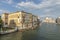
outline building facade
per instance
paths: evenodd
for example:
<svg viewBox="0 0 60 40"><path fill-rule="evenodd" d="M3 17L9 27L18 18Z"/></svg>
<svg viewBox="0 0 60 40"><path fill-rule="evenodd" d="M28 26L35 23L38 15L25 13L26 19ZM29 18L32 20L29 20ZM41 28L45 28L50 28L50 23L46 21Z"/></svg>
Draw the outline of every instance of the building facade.
<svg viewBox="0 0 60 40"><path fill-rule="evenodd" d="M60 17L56 18L56 23L59 24L60 24Z"/></svg>
<svg viewBox="0 0 60 40"><path fill-rule="evenodd" d="M29 28L36 27L39 25L39 21L37 16L33 15L33 14L22 11L21 12L17 12L8 14L9 13L5 13L2 15L2 19L4 23L4 27L16 27L20 30L21 29L25 29Z"/></svg>
<svg viewBox="0 0 60 40"><path fill-rule="evenodd" d="M52 18L46 17L43 22L51 23L55 23L55 20Z"/></svg>

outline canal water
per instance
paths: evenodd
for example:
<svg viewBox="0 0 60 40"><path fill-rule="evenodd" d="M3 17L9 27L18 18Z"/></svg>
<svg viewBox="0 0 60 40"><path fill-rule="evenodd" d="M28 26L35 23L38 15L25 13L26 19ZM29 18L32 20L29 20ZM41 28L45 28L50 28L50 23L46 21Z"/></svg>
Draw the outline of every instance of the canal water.
<svg viewBox="0 0 60 40"><path fill-rule="evenodd" d="M40 27L35 30L31 30L22 32L17 32L9 34L4 35L0 35L0 40L60 40L60 25L51 23L42 23Z"/></svg>

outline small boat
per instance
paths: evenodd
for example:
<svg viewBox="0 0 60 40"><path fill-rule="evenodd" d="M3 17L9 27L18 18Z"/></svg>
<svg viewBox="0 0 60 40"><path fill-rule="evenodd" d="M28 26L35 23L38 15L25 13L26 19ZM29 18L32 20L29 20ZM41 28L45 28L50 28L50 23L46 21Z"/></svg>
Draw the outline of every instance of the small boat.
<svg viewBox="0 0 60 40"><path fill-rule="evenodd" d="M4 31L0 31L0 34L6 34L11 33L17 31L17 29L11 29L13 30Z"/></svg>

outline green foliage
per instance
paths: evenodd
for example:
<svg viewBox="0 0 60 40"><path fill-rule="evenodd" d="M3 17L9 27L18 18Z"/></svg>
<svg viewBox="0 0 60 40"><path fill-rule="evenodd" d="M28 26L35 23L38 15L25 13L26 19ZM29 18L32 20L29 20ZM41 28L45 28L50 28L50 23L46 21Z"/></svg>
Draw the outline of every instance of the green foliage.
<svg viewBox="0 0 60 40"><path fill-rule="evenodd" d="M0 16L0 29L3 25L3 22Z"/></svg>

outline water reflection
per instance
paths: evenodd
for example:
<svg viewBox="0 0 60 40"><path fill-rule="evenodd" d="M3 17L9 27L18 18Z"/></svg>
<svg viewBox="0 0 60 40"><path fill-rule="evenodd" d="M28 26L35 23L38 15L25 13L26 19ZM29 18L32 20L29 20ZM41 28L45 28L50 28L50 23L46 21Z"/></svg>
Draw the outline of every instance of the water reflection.
<svg viewBox="0 0 60 40"><path fill-rule="evenodd" d="M10 34L0 36L0 40L60 40L60 25L56 24L46 23L42 23L42 25L38 28L36 30L32 30L21 32L17 32Z"/></svg>
<svg viewBox="0 0 60 40"><path fill-rule="evenodd" d="M60 30L60 27L59 27L60 25L59 26L57 24L43 23L42 26L40 27L41 29L40 29L40 36L43 36L44 38L46 38L50 40L51 39L51 40L60 40L60 33L59 30ZM45 26L46 25L46 26ZM59 28L59 29L58 29Z"/></svg>

